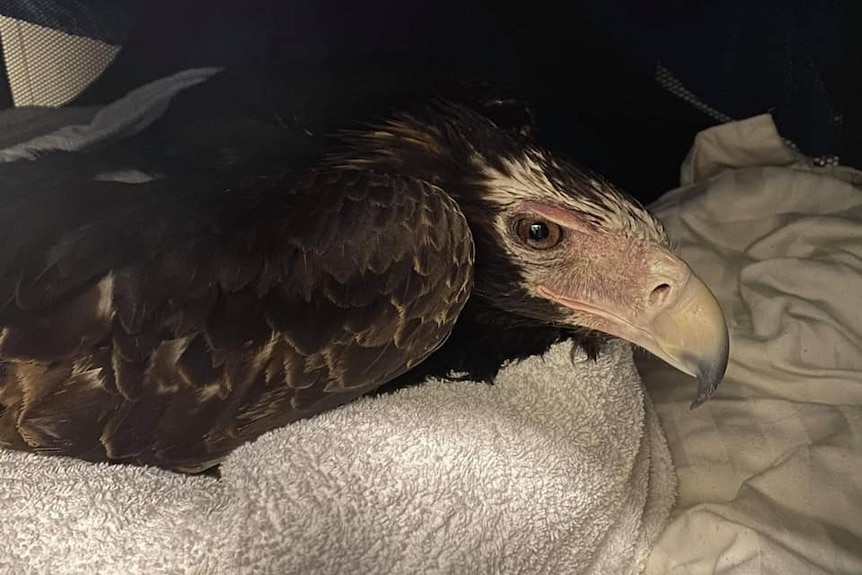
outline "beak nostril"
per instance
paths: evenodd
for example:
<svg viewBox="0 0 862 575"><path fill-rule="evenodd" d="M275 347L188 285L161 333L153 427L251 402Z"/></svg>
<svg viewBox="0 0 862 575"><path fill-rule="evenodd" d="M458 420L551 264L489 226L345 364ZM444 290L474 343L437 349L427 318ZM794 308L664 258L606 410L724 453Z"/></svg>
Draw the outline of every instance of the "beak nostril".
<svg viewBox="0 0 862 575"><path fill-rule="evenodd" d="M671 291L671 286L665 282L655 287L650 294L648 299L650 307L654 307L663 303Z"/></svg>

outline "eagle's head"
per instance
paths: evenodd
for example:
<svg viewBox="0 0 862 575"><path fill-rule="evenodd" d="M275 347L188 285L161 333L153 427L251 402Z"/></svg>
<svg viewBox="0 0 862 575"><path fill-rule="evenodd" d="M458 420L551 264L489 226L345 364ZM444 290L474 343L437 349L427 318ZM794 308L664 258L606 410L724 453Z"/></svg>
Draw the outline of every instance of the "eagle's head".
<svg viewBox="0 0 862 575"><path fill-rule="evenodd" d="M725 374L729 351L728 331L723 314L712 292L673 251L662 224L639 204L605 180L556 157L517 134L500 129L488 119L464 107L441 103L404 115L355 136L351 165L411 175L434 183L458 202L468 221L476 247L473 298L524 326L546 326L597 331L630 341L698 380L698 391L693 407L709 399Z"/></svg>

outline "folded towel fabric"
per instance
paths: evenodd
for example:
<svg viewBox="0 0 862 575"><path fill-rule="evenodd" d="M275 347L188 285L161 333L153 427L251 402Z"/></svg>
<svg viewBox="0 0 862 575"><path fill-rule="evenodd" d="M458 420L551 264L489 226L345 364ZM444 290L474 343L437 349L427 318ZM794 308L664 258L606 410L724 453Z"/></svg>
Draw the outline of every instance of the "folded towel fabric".
<svg viewBox="0 0 862 575"><path fill-rule="evenodd" d="M182 476L154 469L114 466L0 450L0 573L383 573L639 573L670 511L675 495L675 480L663 434L649 399L644 395L628 345L617 341L596 364L578 352L573 365L568 344L556 345L548 353L505 368L496 386L472 382L433 382L385 396L369 398L267 434L231 454L222 467L222 478Z"/></svg>

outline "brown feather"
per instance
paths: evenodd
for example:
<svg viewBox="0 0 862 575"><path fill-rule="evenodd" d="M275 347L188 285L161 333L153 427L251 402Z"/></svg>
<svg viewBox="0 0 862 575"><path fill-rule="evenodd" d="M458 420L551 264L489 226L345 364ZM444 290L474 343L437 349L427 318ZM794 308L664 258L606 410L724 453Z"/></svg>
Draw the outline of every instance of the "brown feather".
<svg viewBox="0 0 862 575"><path fill-rule="evenodd" d="M196 473L218 463L230 450L270 429L348 402L398 376L424 359L446 339L469 295L472 278L472 235L456 204L438 189L420 181L343 168L265 178L208 199L187 200L166 182L138 184L130 201L127 190L94 182L86 191L88 210L70 208L71 197L57 198L64 209L44 209L34 200L0 214L0 229L10 215L36 221L41 235L16 238L18 257L0 256L0 294L14 294L1 313L0 362L0 444L13 448L147 464ZM146 211L146 231L131 223L129 203Z"/></svg>

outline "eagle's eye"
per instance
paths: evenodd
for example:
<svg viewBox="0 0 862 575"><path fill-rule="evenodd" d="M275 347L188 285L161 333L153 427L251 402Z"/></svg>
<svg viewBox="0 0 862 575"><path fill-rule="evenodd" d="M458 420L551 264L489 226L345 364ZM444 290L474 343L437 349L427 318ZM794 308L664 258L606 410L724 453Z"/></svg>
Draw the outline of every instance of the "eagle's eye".
<svg viewBox="0 0 862 575"><path fill-rule="evenodd" d="M519 239L525 244L536 249L548 249L557 245L562 239L563 233L559 225L542 219L528 217L520 219L515 223L515 231Z"/></svg>

